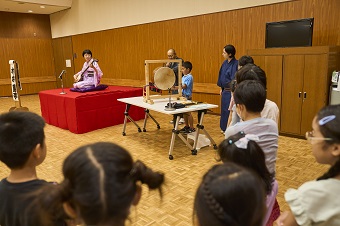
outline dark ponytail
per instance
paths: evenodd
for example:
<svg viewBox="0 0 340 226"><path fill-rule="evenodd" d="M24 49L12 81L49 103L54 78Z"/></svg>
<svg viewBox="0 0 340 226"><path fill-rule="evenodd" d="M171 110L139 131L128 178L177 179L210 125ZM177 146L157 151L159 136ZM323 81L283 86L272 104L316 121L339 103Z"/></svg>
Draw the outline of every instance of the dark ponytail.
<svg viewBox="0 0 340 226"><path fill-rule="evenodd" d="M151 189L159 189L161 195L162 197L161 185L163 184L164 180L164 174L159 172L155 172L148 168L144 163L139 160L137 160L133 165L133 167L130 174L136 181L140 181L143 184L147 184L150 190Z"/></svg>

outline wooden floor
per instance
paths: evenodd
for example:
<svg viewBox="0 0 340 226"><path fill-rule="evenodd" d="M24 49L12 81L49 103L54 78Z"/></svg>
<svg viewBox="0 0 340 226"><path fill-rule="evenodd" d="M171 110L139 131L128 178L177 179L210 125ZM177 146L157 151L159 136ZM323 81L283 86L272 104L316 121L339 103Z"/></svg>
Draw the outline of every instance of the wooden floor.
<svg viewBox="0 0 340 226"><path fill-rule="evenodd" d="M173 151L174 160L170 161L168 155L172 125L168 123L172 117L154 112L150 112L160 124L162 128L158 130L152 120L148 121L147 132L138 133L136 128L131 122L127 126L126 136L122 136L122 125L102 129L79 135L47 124L45 130L48 151L46 159L37 169L40 178L52 181L62 181L61 166L66 156L79 146L90 143L100 141L114 142L126 148L135 159L140 159L153 168L164 172L166 176L166 184L164 188L164 198L160 199L157 192L149 192L147 187L143 187L143 195L140 204L131 210L131 216L128 225L192 225L193 200L198 185L203 175L212 165L216 164L215 157L216 151L211 147L202 148L196 156L191 155L191 151L186 147L180 139L176 139L174 153ZM296 188L306 181L314 179L328 169L316 163L311 153L310 146L306 140L280 136L276 171L279 184L278 200L282 210L287 210L287 205L284 200L283 195L287 188ZM218 145L224 138L219 129L219 116L207 114L204 119L204 126ZM27 107L33 112L41 114L38 95L22 96L22 106ZM12 98L0 98L0 113L7 112L14 104ZM9 171L4 164L0 163L0 178L6 177ZM142 121L138 121L139 125L142 126Z"/></svg>

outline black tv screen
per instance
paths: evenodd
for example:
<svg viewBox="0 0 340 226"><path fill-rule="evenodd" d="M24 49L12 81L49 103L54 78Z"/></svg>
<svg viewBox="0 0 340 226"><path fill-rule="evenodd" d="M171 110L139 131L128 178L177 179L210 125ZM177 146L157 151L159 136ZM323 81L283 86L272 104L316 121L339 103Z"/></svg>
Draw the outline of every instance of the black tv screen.
<svg viewBox="0 0 340 226"><path fill-rule="evenodd" d="M265 46L266 48L289 47L299 47L312 46L313 24L315 18L305 18L307 19L292 20L288 21L274 22L266 23L266 33Z"/></svg>

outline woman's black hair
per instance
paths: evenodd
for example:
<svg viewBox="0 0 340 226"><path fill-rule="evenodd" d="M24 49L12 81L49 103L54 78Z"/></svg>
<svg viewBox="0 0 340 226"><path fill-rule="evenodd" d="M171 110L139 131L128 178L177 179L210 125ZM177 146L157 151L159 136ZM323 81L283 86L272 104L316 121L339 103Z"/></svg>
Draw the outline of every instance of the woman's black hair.
<svg viewBox="0 0 340 226"><path fill-rule="evenodd" d="M328 105L320 110L317 115L316 119L318 123L321 134L326 138L331 138L331 140L325 140L325 148L332 144L340 144L340 105ZM340 174L340 157L339 157L336 163L323 175L316 180L320 180L332 178ZM320 119L321 121L325 119L327 118L325 117L334 117L333 119L323 124L322 122L320 125Z"/></svg>
<svg viewBox="0 0 340 226"><path fill-rule="evenodd" d="M63 165L63 171L64 179L60 185L51 185L44 187L38 191L37 200L35 207L40 211L44 225L49 225L53 212L65 202L68 202L77 212L86 225L110 224L114 222L119 224L125 222L129 214L129 209L132 204L134 198L137 190L137 181L148 185L149 189L159 189L161 195L161 186L164 181L164 174L153 171L140 161L134 162L128 151L121 147L115 144L106 142L99 142L92 144L83 146L77 149L66 158Z"/></svg>
<svg viewBox="0 0 340 226"><path fill-rule="evenodd" d="M225 51L228 55L231 54L231 58L234 58L236 53L236 50L234 46L230 44L229 44L225 46L224 49Z"/></svg>
<svg viewBox="0 0 340 226"><path fill-rule="evenodd" d="M262 225L266 209L265 202L265 195L261 185L261 183L257 175L246 169L233 163L226 163L228 164L217 165L213 166L204 176L202 181L196 193L194 204L194 221L196 215L200 226L220 226L224 225L233 226L258 226Z"/></svg>
<svg viewBox="0 0 340 226"><path fill-rule="evenodd" d="M265 155L263 151L259 145L255 141L249 140L246 149L239 148L234 144L246 135L243 131L229 137L220 143L218 147L218 152L219 158L216 160L226 163L232 162L240 165L249 169L253 171L261 178L263 186L268 195L272 190L272 183L274 179L274 175L270 173L266 165L265 160Z"/></svg>
<svg viewBox="0 0 340 226"><path fill-rule="evenodd" d="M92 58L92 54L91 50L87 49L85 49L82 53L83 58L85 54L87 54L91 55Z"/></svg>

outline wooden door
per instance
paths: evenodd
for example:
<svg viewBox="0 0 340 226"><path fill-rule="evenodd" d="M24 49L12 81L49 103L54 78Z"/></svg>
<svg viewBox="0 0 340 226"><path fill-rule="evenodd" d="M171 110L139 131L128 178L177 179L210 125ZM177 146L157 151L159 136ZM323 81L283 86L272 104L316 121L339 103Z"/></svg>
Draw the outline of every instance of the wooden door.
<svg viewBox="0 0 340 226"><path fill-rule="evenodd" d="M61 83L59 77L60 74L62 70L66 70L66 74L63 75L63 83L65 88L68 88L73 87L74 80L73 76L75 73L73 56L72 39L71 37L64 37L60 38L57 38L52 40L53 50L54 59L56 71L57 83L57 87L61 88ZM71 62L71 67L66 67L66 60L70 60Z"/></svg>
<svg viewBox="0 0 340 226"><path fill-rule="evenodd" d="M303 88L304 96L302 107L301 129L302 135L307 131L311 130L312 121L317 112L324 106L327 105L328 97L328 81L327 81L330 76L328 75L327 64L328 58L327 54L319 54L315 55L305 55L304 81L304 86Z"/></svg>
<svg viewBox="0 0 340 226"><path fill-rule="evenodd" d="M282 65L283 63L283 57L282 55L278 55L276 56L265 56L265 67L262 69L266 72L267 80L267 99L274 101L277 105L280 110L281 106L281 96L283 69Z"/></svg>
<svg viewBox="0 0 340 226"><path fill-rule="evenodd" d="M271 55L267 56L252 56L254 60L254 63L260 67L265 71L267 79L267 99L273 101L277 104L279 109L281 108L281 93L283 69L282 68L283 60L283 56L281 55Z"/></svg>
<svg viewBox="0 0 340 226"><path fill-rule="evenodd" d="M283 71L282 94L281 119L280 124L281 132L298 135L302 134L301 133L301 113L303 90L304 61L304 55L285 55L283 61Z"/></svg>

